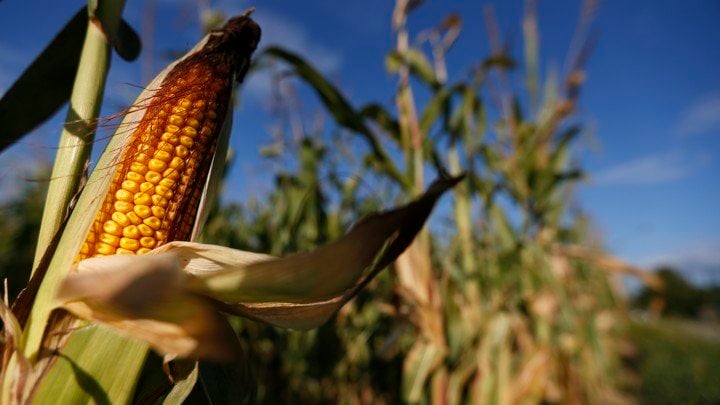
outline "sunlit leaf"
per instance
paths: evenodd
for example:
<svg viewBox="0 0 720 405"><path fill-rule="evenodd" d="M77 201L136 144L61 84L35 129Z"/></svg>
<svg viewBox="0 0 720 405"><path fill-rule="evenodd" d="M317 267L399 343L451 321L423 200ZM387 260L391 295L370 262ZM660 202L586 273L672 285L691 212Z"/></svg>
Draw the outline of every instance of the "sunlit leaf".
<svg viewBox="0 0 720 405"><path fill-rule="evenodd" d="M394 51L389 54L386 60L386 67L391 72L396 72L401 66L407 66L412 74L413 74L429 87L436 88L440 86L435 74L434 70L430 62L420 49L411 48L403 52Z"/></svg>
<svg viewBox="0 0 720 405"><path fill-rule="evenodd" d="M438 198L463 177L439 179L418 199L402 207L363 218L342 238L310 252L279 258L216 246L185 242L171 242L146 255L96 257L79 262L76 266L78 271L68 276L61 286L58 297L64 308L81 317L110 326L124 334L146 341L162 354L176 354L182 357L233 358L232 345L223 320L202 297L210 298L221 310L242 315L287 328L306 329L321 325L379 272L402 253L422 227Z"/></svg>

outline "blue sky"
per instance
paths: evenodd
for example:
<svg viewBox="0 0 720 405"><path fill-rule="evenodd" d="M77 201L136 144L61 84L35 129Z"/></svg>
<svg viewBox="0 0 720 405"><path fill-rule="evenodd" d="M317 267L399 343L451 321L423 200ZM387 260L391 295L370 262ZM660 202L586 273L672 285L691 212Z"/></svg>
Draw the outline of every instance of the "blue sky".
<svg viewBox="0 0 720 405"><path fill-rule="evenodd" d="M686 265L692 270L714 268L716 273L692 273L693 278L710 277L720 282L720 179L720 73L720 2L708 0L644 0L632 1L603 1L595 20L598 42L587 67L588 79L581 96L580 115L589 130L575 154L591 177L579 187L576 201L592 218L607 247L619 257L644 267L664 262ZM300 52L335 80L356 106L372 100L390 101L395 79L386 73L383 60L393 41L389 23L393 2L386 0L346 1L222 1L210 2L229 13L237 13L251 5L257 8L256 19L263 28L263 46L275 42ZM157 0L151 9L146 2L128 0L125 17L141 32L143 17L154 7L155 26L151 53L131 64L114 57L102 115L111 115L135 98L139 86L165 66L164 51L190 48L200 36L197 1ZM4 92L23 69L82 4L82 0L38 1L4 0L0 2L0 93ZM463 16L463 33L448 58L450 77L460 78L470 64L488 55L482 5L494 4L502 32L520 55L522 1L434 1L429 2L410 18L413 32L434 25L451 11ZM233 144L238 159L231 175L234 180L227 198L240 199L271 186L260 180L265 167L258 163L257 146L269 143L272 120L267 111L268 83L261 77L249 78L237 113ZM0 192L9 197L38 160L50 161L65 111L0 157ZM560 0L538 4L542 66L562 66L579 11L579 1ZM313 99L302 99L304 112L317 112Z"/></svg>

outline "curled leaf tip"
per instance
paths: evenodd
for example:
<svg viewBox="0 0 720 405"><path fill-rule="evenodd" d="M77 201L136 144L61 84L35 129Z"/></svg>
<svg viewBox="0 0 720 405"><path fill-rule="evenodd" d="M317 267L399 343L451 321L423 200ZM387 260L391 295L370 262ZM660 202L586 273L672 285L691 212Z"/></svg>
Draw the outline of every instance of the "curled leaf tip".
<svg viewBox="0 0 720 405"><path fill-rule="evenodd" d="M159 352L184 357L220 358L231 355L232 339L220 311L239 315L285 328L308 329L321 325L356 294L374 276L393 261L406 249L423 226L439 197L464 177L443 177L433 182L422 196L401 207L367 216L360 220L340 239L311 251L280 258L267 255L236 250L225 247L187 242L172 242L145 255L133 256L118 255L88 259L77 263L79 271L66 278L61 287L58 297L66 309L81 317L105 324L149 343Z"/></svg>

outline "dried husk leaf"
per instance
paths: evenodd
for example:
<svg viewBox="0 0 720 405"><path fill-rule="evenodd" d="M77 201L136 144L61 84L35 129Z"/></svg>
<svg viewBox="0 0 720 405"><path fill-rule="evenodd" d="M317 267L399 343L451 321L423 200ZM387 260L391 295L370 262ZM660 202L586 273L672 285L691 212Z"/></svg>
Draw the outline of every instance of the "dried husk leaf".
<svg viewBox="0 0 720 405"><path fill-rule="evenodd" d="M144 341L163 354L170 353L183 357L207 358L221 360L234 356L234 335L224 318L202 300L185 289L185 274L180 271L177 258L170 254L149 255L142 260L136 260L139 256L116 255L105 258L93 258L77 263L78 272L70 275L65 281L58 297L60 301L66 302L64 308L83 319L91 319ZM201 347L197 342L205 342Z"/></svg>
<svg viewBox="0 0 720 405"><path fill-rule="evenodd" d="M4 300L0 299L0 317L3 323L3 333L4 342L2 346L2 373L0 373L3 382L9 384L2 387L2 396L0 399L0 403L19 403L27 398L27 384L32 368L27 358L22 355L23 342L22 329L18 321L10 309L8 303ZM8 380L6 373L13 373ZM7 297L7 287L4 295Z"/></svg>
<svg viewBox="0 0 720 405"><path fill-rule="evenodd" d="M423 196L403 207L363 218L341 239L315 250L283 258L235 250L224 247L186 242L173 242L142 256L113 256L92 258L77 264L79 271L67 277L60 287L58 298L64 308L80 317L100 323L147 342L160 353L189 357L222 359L232 355L227 351L234 343L231 336L225 333L224 321L216 309L248 317L286 328L306 329L318 326L328 319L380 270L394 260L410 243L421 228L439 197L461 179L457 177L437 180Z"/></svg>

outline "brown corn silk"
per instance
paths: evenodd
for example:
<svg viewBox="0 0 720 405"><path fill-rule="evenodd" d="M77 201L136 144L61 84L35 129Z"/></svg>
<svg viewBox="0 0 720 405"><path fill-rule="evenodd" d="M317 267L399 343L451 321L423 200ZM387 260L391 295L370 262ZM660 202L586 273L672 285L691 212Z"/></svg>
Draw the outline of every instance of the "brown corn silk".
<svg viewBox="0 0 720 405"><path fill-rule="evenodd" d="M128 144L121 154L112 183L78 256L79 260L95 256L117 254L143 254L169 241L189 239L191 234L217 143L219 131L227 114L233 79L246 73L249 54L255 49L259 38L259 28L248 17L242 16L230 20L224 28L210 35L207 43L202 49L178 63L168 74L159 87L145 104L146 111L130 137Z"/></svg>

